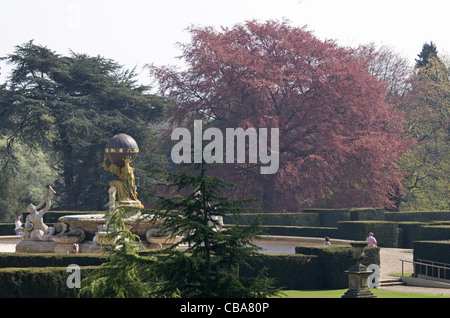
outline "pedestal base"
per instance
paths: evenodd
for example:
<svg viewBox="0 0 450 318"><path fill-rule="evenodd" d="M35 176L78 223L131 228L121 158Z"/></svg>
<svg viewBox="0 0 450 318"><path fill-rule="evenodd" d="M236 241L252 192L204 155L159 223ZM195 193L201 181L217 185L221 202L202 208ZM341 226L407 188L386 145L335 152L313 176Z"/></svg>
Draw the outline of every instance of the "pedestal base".
<svg viewBox="0 0 450 318"><path fill-rule="evenodd" d="M347 272L349 276L349 288L346 293L341 298L377 298L370 290L367 285L367 279L372 273L371 271L367 271L366 267L359 264L351 268L356 269L355 271L351 270Z"/></svg>
<svg viewBox="0 0 450 318"><path fill-rule="evenodd" d="M18 253L54 253L54 250L58 243L51 241L45 241L27 240L23 240L17 244L16 247L15 252Z"/></svg>
<svg viewBox="0 0 450 318"><path fill-rule="evenodd" d="M354 289L350 289L341 297L344 298L376 298L376 297L369 289L359 290Z"/></svg>

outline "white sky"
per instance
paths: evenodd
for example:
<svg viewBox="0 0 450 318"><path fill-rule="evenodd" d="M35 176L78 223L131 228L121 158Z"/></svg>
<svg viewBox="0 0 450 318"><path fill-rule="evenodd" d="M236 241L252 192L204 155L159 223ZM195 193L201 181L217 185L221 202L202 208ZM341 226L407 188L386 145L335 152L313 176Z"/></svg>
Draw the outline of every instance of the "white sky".
<svg viewBox="0 0 450 318"><path fill-rule="evenodd" d="M14 52L14 47L33 39L35 44L41 44L60 54L69 54L69 49L77 53L84 53L94 56L99 55L115 60L129 69L137 65L137 71L141 71L144 64L151 63L158 65L179 64L177 58L181 53L174 44L178 42L189 42L189 36L184 29L192 24L202 26L228 26L252 19L262 20L287 18L293 26L305 26L321 39L336 39L340 44L354 46L371 42L381 45L391 46L413 63L425 42L434 41L440 53L450 52L450 20L449 16L450 0L429 0L425 1L407 0L230 0L223 1L213 0L31 0L3 0L0 4L0 57ZM4 61L0 61L0 84L10 70ZM146 74L142 74L140 78L143 83L149 83Z"/></svg>

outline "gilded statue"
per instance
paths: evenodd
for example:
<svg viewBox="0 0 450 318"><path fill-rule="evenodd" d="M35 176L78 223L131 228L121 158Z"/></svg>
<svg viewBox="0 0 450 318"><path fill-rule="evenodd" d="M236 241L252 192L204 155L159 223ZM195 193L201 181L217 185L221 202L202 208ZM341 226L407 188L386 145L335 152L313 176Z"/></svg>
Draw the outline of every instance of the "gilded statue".
<svg viewBox="0 0 450 318"><path fill-rule="evenodd" d="M105 153L104 160L104 170L111 172L119 176L119 180L115 180L110 182L108 186L116 188L116 200L118 201L119 205L132 206L143 208L142 204L140 202L137 198L137 193L135 183L134 168L130 166L132 160L131 156L123 156L124 165L122 167L115 164L114 163L108 164L108 159Z"/></svg>

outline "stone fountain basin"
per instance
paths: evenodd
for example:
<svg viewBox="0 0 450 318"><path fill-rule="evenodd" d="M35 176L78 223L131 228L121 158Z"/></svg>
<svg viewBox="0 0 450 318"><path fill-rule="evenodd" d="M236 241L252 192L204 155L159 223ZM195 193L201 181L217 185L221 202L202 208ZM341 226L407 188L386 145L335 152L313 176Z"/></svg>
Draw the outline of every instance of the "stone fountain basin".
<svg viewBox="0 0 450 318"><path fill-rule="evenodd" d="M58 219L59 222L63 222L69 225L70 229L80 228L83 229L86 234L86 240L92 239L95 235L97 231L101 230L106 223L106 219L104 214L81 214L79 215L69 215L63 216ZM160 228L162 221L152 222L149 219L139 215L124 218L124 222L126 226L130 229L132 233L146 239L146 232L150 229Z"/></svg>
<svg viewBox="0 0 450 318"><path fill-rule="evenodd" d="M70 244L79 243L83 241L84 239L84 237L72 236L52 236L51 239L54 242L61 244Z"/></svg>

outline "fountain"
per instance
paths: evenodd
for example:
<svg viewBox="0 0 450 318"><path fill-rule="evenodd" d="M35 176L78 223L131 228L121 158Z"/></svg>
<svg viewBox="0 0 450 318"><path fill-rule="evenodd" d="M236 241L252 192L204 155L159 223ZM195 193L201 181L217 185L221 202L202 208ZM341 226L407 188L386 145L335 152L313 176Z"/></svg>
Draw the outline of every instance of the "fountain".
<svg viewBox="0 0 450 318"><path fill-rule="evenodd" d="M162 236L159 231L162 225L162 220L154 221L148 216L141 215L141 211L144 207L138 199L135 185L134 170L131 166L139 151L136 141L131 137L125 134L118 134L111 138L105 148L104 169L119 176L119 180L111 181L108 188L109 200L105 206L107 210L105 214L90 214L68 215L60 217L54 227L48 227L43 221L44 214L48 212L51 206L51 200L56 193L51 186L38 207L31 204L27 207L30 213L26 219L25 226L14 230L21 232L21 240L16 246L16 252L25 253L69 253L72 249L73 244L78 244L80 253L93 253L102 252L102 245L111 245L115 242L105 236L111 231L108 216L120 209L125 211L124 223L129 230L140 238L144 248L158 248L162 245L171 244L180 240L180 238L170 238L166 235ZM45 203L46 207L38 211Z"/></svg>

